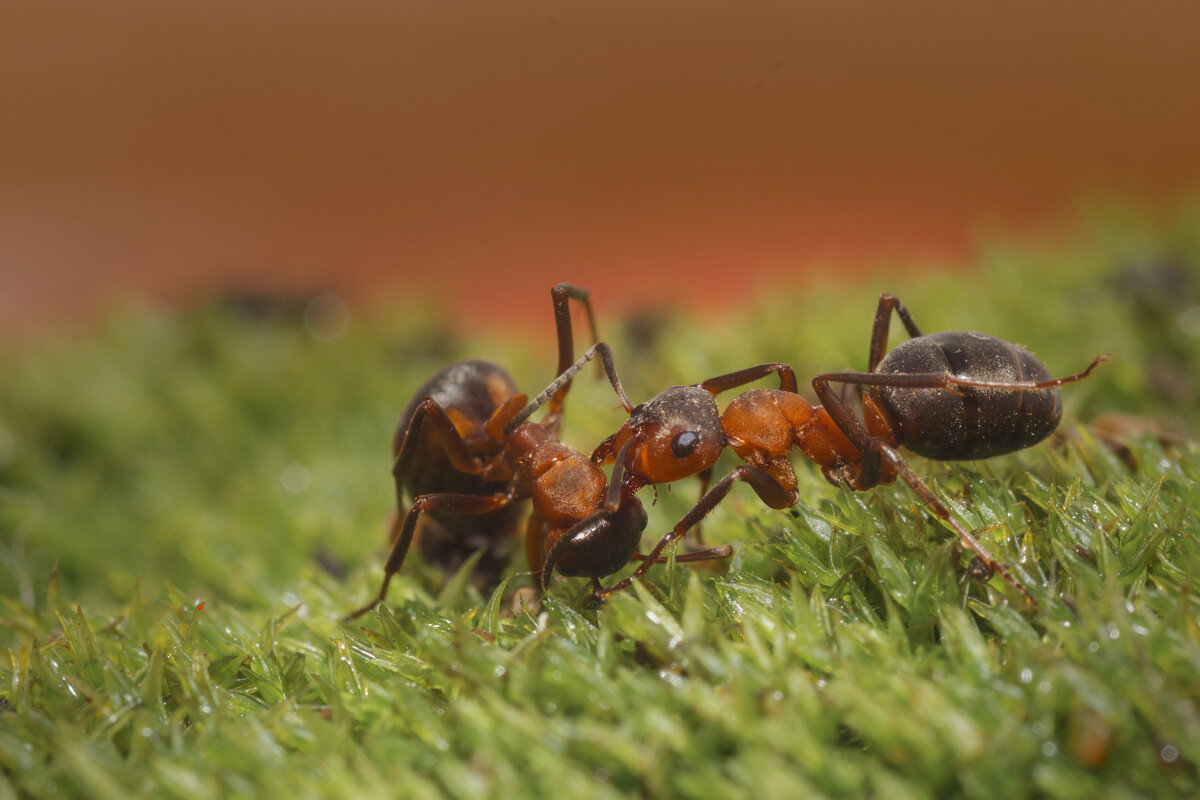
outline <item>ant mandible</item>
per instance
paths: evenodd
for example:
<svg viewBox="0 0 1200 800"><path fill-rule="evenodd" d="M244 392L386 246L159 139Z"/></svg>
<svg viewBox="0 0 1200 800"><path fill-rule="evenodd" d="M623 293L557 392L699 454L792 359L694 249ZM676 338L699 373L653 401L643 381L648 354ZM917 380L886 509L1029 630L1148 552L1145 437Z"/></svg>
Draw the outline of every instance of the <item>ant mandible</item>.
<svg viewBox="0 0 1200 800"><path fill-rule="evenodd" d="M745 480L768 505L776 509L792 505L798 498L795 474L788 456L793 445L818 465L830 483L862 491L903 478L938 519L950 527L987 573L996 573L1023 595L1033 609L1037 604L1027 588L968 532L896 451L901 445L926 458L945 460L987 458L1029 447L1051 434L1061 418L1060 386L1084 379L1107 355L1097 356L1083 372L1057 379L1027 350L995 337L965 330L923 335L899 300L887 293L880 296L870 343L868 372L824 373L811 381L822 406L813 406L797 394L785 390L753 389L734 399L719 420L723 439L745 462L714 486L647 555L648 561L619 583L593 592L592 601L597 603L641 578L667 545L681 537L721 501L736 480ZM863 397L862 420L856 415L845 398L832 390L831 383L862 387ZM911 338L885 355L891 316L894 310ZM598 455L620 441L620 432L598 450ZM626 464L641 451L626 449Z"/></svg>

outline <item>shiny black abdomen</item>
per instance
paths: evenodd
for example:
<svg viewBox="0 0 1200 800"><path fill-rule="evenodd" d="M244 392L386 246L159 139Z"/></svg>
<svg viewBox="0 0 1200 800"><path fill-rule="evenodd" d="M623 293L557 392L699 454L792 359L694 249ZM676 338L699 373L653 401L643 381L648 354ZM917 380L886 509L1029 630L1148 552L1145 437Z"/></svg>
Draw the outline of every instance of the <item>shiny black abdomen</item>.
<svg viewBox="0 0 1200 800"><path fill-rule="evenodd" d="M946 460L988 458L1031 446L1051 434L1061 418L1061 401L1058 389L1015 390L960 386L952 390L871 386L866 389L892 423L899 444L924 457ZM886 374L945 373L974 380L1008 382L1038 382L1052 379L1046 367L1025 349L992 336L968 331L952 331L923 336L904 342L887 354L874 371Z"/></svg>

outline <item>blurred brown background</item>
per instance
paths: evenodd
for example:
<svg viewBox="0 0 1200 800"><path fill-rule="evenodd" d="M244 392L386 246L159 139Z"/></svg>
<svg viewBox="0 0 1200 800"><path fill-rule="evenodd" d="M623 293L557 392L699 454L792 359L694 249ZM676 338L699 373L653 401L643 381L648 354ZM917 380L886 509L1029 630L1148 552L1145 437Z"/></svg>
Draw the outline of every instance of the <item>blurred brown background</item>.
<svg viewBox="0 0 1200 800"><path fill-rule="evenodd" d="M605 312L654 298L719 307L748 286L821 262L963 253L980 221L1051 226L1083 198L1110 194L1165 208L1200 185L1200 8L1195 2L1122 3L788 2L748 4L521 1L183 3L8 0L0 10L0 328L28 330L87 315L131 291L176 300L220 286L294 290L334 289L361 303L436 290L460 318L509 323L529 313L545 317L548 285L565 278L589 285Z"/></svg>

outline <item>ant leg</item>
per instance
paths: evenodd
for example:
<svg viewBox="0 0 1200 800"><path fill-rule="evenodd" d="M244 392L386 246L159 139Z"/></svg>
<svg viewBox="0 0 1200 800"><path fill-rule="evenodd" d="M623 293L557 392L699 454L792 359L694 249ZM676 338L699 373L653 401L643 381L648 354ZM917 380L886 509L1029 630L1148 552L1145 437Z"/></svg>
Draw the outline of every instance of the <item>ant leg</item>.
<svg viewBox="0 0 1200 800"><path fill-rule="evenodd" d="M400 568L410 547L420 515L429 511L447 511L475 515L485 514L510 505L515 500L511 494L472 495L445 493L437 493L418 496L403 518L402 524L398 518L393 528L393 547L385 564L384 577L378 593L370 602L346 615L343 621L350 621L368 612L385 599L391 578Z"/></svg>
<svg viewBox="0 0 1200 800"><path fill-rule="evenodd" d="M979 558L987 568L998 574L1025 597L1030 606L1036 610L1037 604L1027 588L1000 562L993 557L974 537L953 518L949 510L908 465L890 444L869 434L861 422L838 398L829 385L830 380L876 385L873 381L860 380L856 378L906 378L915 376L899 375L880 375L876 373L842 373L817 376L813 381L814 389L835 423L862 454L862 464L857 489L868 489L878 484L881 459L900 475L932 512L955 532L962 544Z"/></svg>
<svg viewBox="0 0 1200 800"><path fill-rule="evenodd" d="M729 544L677 554L674 559L678 563L683 563L725 559L732 555L732 548ZM651 560L650 556L635 552L630 556L631 560L646 561ZM667 563L668 557L660 556L653 559L653 563L658 564Z"/></svg>
<svg viewBox="0 0 1200 800"><path fill-rule="evenodd" d="M626 395L616 370L611 349L605 342L598 342L589 349L521 410L503 422L503 433L506 437L521 423L547 402L552 402L564 385L569 386L575 375L590 361L598 355L601 359L610 382L626 412L631 412L633 408ZM497 423L501 422L511 409L507 404L496 412L486 426L490 434Z"/></svg>
<svg viewBox="0 0 1200 800"><path fill-rule="evenodd" d="M868 371L873 371L885 355L892 310L900 318L911 338L917 338L923 335L899 299L888 293L882 293L879 299L870 344L868 366Z"/></svg>
<svg viewBox="0 0 1200 800"><path fill-rule="evenodd" d="M596 342L598 338L588 290L567 283L560 283L552 288L551 292L554 311L558 348L558 366L555 374L561 375L567 371L575 359L573 330L569 305L569 300L573 299L583 307L586 315L592 342ZM549 402L549 415L554 416L561 415L566 396L572 386L569 379L559 387Z"/></svg>
<svg viewBox="0 0 1200 800"><path fill-rule="evenodd" d="M1069 376L1041 381L998 381L960 377L949 372L911 373L848 372L823 374L814 378L814 390L818 381L847 383L866 386L943 389L953 391L955 387L962 387L1024 391L1052 388L1086 379L1099 364L1108 360L1108 353L1096 357L1083 371Z"/></svg>
<svg viewBox="0 0 1200 800"><path fill-rule="evenodd" d="M695 385L715 395L773 374L778 374L780 381L780 390L796 393L798 389L797 382L793 369L790 365L782 363L766 363L711 378Z"/></svg>
<svg viewBox="0 0 1200 800"><path fill-rule="evenodd" d="M982 573L979 564L985 569L1000 576L1024 597L1031 610L1037 610L1038 603L1022 582L1001 562L997 560L979 543L977 539L956 521L946 506L905 462L896 450L880 440L874 439L873 445L888 463L909 485L918 496L934 514L954 531L961 543L975 555L969 568L970 573Z"/></svg>
<svg viewBox="0 0 1200 800"><path fill-rule="evenodd" d="M607 437L599 443L591 455L591 459L594 463L599 464L605 463L613 458L613 452L612 447L617 435L618 434L614 434Z"/></svg>
<svg viewBox="0 0 1200 800"><path fill-rule="evenodd" d="M872 375L876 373L834 373L815 376L812 381L812 386L823 407L837 426L861 454L861 458L857 485L852 488L859 490L865 490L878 485L880 470L880 454L871 444L874 439L843 397L833 391L829 381L841 381L842 377L848 375ZM854 381L844 380L843 385L854 383Z"/></svg>
<svg viewBox="0 0 1200 800"><path fill-rule="evenodd" d="M395 438L395 456L392 471L399 487L406 480L410 473L419 448L419 435L426 421L433 427L440 447L456 470L468 474L479 475L484 469L483 460L470 454L460 435L444 409L432 398L426 398L417 407L405 430Z"/></svg>
<svg viewBox="0 0 1200 800"><path fill-rule="evenodd" d="M736 481L740 480L748 483L758 496L771 507L786 507L790 504L788 491L765 471L746 465L739 465L722 479L664 536L644 559L643 563L630 575L609 587L596 590L591 597L592 604L598 604L613 594L626 589L645 575L651 565L655 564L667 546L685 535L687 531L716 507L728 493Z"/></svg>
<svg viewBox="0 0 1200 800"><path fill-rule="evenodd" d="M710 466L696 475L700 484L699 497L702 499L707 492L712 479L713 471L713 467ZM702 522L698 522L693 529L693 538L696 544L700 546L704 544L702 533Z"/></svg>

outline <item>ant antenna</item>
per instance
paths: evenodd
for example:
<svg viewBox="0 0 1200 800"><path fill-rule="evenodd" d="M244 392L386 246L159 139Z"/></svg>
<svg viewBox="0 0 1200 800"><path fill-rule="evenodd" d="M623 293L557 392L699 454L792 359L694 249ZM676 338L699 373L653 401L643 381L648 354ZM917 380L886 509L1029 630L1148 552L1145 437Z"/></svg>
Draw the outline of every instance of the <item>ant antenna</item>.
<svg viewBox="0 0 1200 800"><path fill-rule="evenodd" d="M616 371L611 349L605 342L598 342L587 350L574 364L570 366L524 408L508 421L503 430L504 435L510 435L513 430L553 397L563 386L572 381L575 375L589 362L599 355L611 384L626 412L632 412L633 407L626 395Z"/></svg>

